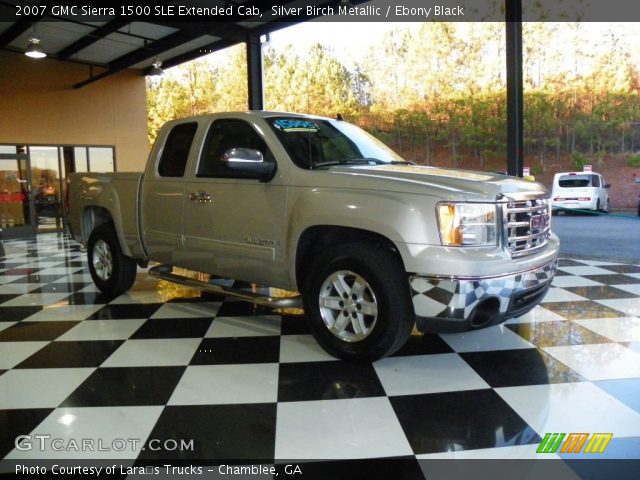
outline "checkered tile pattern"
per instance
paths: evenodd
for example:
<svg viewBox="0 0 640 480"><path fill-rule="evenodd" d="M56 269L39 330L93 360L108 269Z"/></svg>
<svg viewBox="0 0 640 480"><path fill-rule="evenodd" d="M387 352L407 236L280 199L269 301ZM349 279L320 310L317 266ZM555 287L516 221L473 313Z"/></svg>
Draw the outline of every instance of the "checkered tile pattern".
<svg viewBox="0 0 640 480"><path fill-rule="evenodd" d="M475 280L452 280L426 277L417 275L410 277L410 283L414 308L417 315L428 318L432 317L456 320L468 319L479 302L483 299L496 296L500 302L499 312L506 313L514 293L541 286L554 276L557 264L553 262L535 270L510 276Z"/></svg>
<svg viewBox="0 0 640 480"><path fill-rule="evenodd" d="M524 316L498 326L461 334L415 335L396 355L370 364L345 363L332 358L315 344L299 312L275 312L155 280L141 270L133 290L116 298L106 298L91 284L85 257L79 245L63 236L47 234L30 241L5 241L0 256L0 459L40 458L207 459L259 459L269 462L280 459L467 458L535 458L537 445L546 432L612 432L614 436L604 456L640 459L640 265L561 259L553 285L542 304ZM40 433L63 439L94 438L108 443L116 438L140 438L138 448L115 452L21 451L13 447L16 435ZM152 451L145 447L150 439L194 439L193 451Z"/></svg>

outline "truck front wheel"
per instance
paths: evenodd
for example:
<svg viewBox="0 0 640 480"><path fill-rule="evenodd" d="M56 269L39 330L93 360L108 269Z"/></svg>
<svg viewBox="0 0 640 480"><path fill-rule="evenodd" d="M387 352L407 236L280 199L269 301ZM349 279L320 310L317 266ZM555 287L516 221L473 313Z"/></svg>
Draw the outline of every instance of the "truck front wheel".
<svg viewBox="0 0 640 480"><path fill-rule="evenodd" d="M136 264L133 259L124 255L120 246L115 230L111 224L101 224L93 230L88 241L88 259L90 272L95 285L104 293L110 297L114 297L128 290L135 283L136 269Z"/></svg>
<svg viewBox="0 0 640 480"><path fill-rule="evenodd" d="M368 245L348 244L336 246L318 258L313 267L304 292L305 310L311 331L320 345L331 354L342 359L372 361L393 353L405 343L411 332L414 322L414 316L406 273L400 261L388 250Z"/></svg>

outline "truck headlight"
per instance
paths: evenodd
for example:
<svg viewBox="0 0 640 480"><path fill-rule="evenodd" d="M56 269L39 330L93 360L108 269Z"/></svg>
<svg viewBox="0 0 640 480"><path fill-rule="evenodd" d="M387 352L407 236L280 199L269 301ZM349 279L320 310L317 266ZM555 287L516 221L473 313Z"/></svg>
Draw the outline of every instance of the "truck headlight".
<svg viewBox="0 0 640 480"><path fill-rule="evenodd" d="M445 246L476 246L495 245L497 240L496 206L492 204L454 203L440 203L437 208L441 241Z"/></svg>

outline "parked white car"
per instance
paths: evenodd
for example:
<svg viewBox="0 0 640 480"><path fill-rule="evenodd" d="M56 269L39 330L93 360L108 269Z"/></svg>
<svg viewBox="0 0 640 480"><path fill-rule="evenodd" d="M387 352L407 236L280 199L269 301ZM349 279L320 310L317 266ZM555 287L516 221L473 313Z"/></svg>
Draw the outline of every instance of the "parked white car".
<svg viewBox="0 0 640 480"><path fill-rule="evenodd" d="M552 189L552 206L554 214L560 210L566 209L577 210L587 210L608 212L610 208L610 201L608 192L609 184L606 184L604 177L600 174L592 172L565 172L555 174Z"/></svg>

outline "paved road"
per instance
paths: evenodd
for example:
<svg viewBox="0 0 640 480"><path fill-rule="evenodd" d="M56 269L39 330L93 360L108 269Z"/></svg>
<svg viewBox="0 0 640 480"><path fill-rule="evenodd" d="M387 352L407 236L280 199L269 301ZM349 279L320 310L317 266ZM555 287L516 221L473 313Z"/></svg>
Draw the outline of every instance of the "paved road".
<svg viewBox="0 0 640 480"><path fill-rule="evenodd" d="M575 255L597 259L610 260L615 260L640 263L640 217L613 213L615 214L608 215L571 214L554 216L552 220L552 229L561 239L561 254L568 255Z"/></svg>

